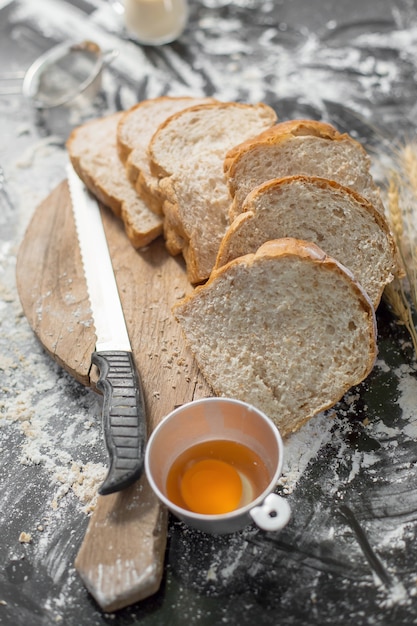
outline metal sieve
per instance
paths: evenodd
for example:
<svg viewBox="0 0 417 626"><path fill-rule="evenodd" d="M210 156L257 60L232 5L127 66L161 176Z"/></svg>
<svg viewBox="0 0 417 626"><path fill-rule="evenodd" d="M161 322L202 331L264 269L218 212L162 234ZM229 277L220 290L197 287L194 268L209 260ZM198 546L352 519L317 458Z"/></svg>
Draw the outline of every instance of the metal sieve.
<svg viewBox="0 0 417 626"><path fill-rule="evenodd" d="M88 101L94 99L101 87L102 70L105 64L110 62L118 53L114 50L103 53L96 43L87 40L80 43L66 43L55 46L39 57L27 70L23 79L22 90L23 95L32 101L36 108L47 109L71 104L81 95Z"/></svg>

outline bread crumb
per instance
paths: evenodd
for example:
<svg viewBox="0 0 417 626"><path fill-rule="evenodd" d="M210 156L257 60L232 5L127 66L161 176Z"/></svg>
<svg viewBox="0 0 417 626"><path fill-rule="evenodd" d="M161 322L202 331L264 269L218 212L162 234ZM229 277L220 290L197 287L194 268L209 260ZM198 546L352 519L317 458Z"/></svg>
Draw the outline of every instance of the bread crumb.
<svg viewBox="0 0 417 626"><path fill-rule="evenodd" d="M32 539L31 533L21 532L19 536L19 542L22 543L31 543Z"/></svg>
<svg viewBox="0 0 417 626"><path fill-rule="evenodd" d="M5 606L7 605L7 602L3 600L0 600L0 605Z"/></svg>

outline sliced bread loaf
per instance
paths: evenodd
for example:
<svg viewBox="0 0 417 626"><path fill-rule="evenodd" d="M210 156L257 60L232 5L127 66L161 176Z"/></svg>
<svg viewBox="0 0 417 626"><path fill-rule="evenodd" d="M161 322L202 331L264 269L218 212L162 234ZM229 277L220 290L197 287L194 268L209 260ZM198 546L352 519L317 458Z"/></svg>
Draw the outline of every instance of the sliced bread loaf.
<svg viewBox="0 0 417 626"><path fill-rule="evenodd" d="M119 217L123 220L126 232L130 241L135 248L146 246L153 240L162 233L162 220L150 210L139 196L128 179L123 165L118 155L116 134L118 124L123 114L117 113L90 121L74 129L70 135L66 144L70 160L74 168L87 187L103 204L107 206Z"/></svg>
<svg viewBox="0 0 417 626"><path fill-rule="evenodd" d="M174 306L173 311L202 372L216 394L238 398L253 404L265 412L276 423L284 437L297 430L312 416L335 404L349 388L361 382L372 370L376 355L376 331L374 310L370 299L348 270L313 244L293 239L282 239L266 243L254 254L241 257L214 271L208 282Z"/></svg>
<svg viewBox="0 0 417 626"><path fill-rule="evenodd" d="M174 97L162 96L140 102L123 113L119 122L117 132L117 144L119 155L126 168L128 178L136 188L139 195L145 202L151 210L160 215L162 214L162 198L158 188L158 180L150 171L148 152L148 145L154 133L162 122L175 113L188 107L203 103L214 102L213 98Z"/></svg>
<svg viewBox="0 0 417 626"><path fill-rule="evenodd" d="M160 188L164 194L164 231L168 250L173 254L183 253L186 263L189 280L193 283L199 283L207 279L214 265L220 242L228 224L228 215L230 199L223 171L223 163L226 153L232 146L258 134L276 122L276 115L273 109L263 104L251 105L232 102L224 103L217 102L190 108L175 114L162 123L149 144L149 151L152 173L161 179Z"/></svg>
<svg viewBox="0 0 417 626"><path fill-rule="evenodd" d="M263 243L271 239L291 237L316 243L325 252L349 268L367 292L376 308L380 301L384 287L393 279L397 269L395 244L385 217L370 203L354 191L335 182L323 178L303 176L293 176L268 181L252 190L243 202L242 213L237 216L228 229L222 241L216 263L217 268L235 258L256 251Z"/></svg>
<svg viewBox="0 0 417 626"><path fill-rule="evenodd" d="M380 211L384 212L379 190L374 181L370 171L371 163L368 155L361 144L346 134L342 134L329 124L312 120L293 120L279 123L256 138L231 149L227 155L224 164L225 172L233 202L230 211L232 219L241 212L244 200L253 188L271 179L300 174L316 176L333 180L360 193Z"/></svg>

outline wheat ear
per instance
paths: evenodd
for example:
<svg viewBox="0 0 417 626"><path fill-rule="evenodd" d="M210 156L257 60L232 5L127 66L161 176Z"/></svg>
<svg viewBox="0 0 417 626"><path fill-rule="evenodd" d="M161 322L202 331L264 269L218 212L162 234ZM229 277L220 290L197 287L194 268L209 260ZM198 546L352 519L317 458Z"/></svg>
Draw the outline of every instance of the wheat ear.
<svg viewBox="0 0 417 626"><path fill-rule="evenodd" d="M415 144L406 144L397 155L399 168L391 173L388 191L388 212L392 230L409 285L411 301L417 311L417 251L414 241L414 233L415 229L413 215L413 200L417 200L417 153ZM405 324L410 336L417 356L417 334L414 324L411 307L404 291L403 281L396 279L384 289L384 297L401 324Z"/></svg>
<svg viewBox="0 0 417 626"><path fill-rule="evenodd" d="M401 280L396 279L386 286L384 292L384 297L391 308L399 323L404 325L409 333L412 341L415 353L417 356L417 333L414 324L411 308L404 292Z"/></svg>

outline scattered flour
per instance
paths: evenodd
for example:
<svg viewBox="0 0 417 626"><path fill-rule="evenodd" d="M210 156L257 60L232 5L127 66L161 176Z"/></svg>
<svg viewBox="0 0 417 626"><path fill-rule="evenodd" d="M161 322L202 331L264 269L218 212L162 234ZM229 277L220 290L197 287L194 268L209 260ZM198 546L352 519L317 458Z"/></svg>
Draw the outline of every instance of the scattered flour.
<svg viewBox="0 0 417 626"><path fill-rule="evenodd" d="M331 431L333 426L333 420L326 414L320 414L310 421L299 431L290 436L285 442L285 448L283 472L282 476L278 484L283 486L283 491L288 494L292 492L310 461L315 458L322 447L331 439L332 435Z"/></svg>
<svg viewBox="0 0 417 626"><path fill-rule="evenodd" d="M92 512L97 496L97 488L104 477L106 468L102 462L91 462L88 457L96 457L103 446L100 422L100 403L93 393L84 390L62 373L59 367L43 354L41 349L20 313L20 306L16 295L8 300L8 308L17 313L6 318L14 328L13 340L0 358L1 387L0 404L0 445L6 445L10 425L15 424L23 437L18 452L21 464L29 466L39 465L49 473L54 494L50 497L54 507L62 505L64 496L70 492L79 500L85 513ZM31 346L31 354L22 354L21 349L26 345ZM62 396L68 386L68 402L62 405ZM75 397L71 397L73 393L72 386L77 389ZM86 460L80 459L81 454Z"/></svg>
<svg viewBox="0 0 417 626"><path fill-rule="evenodd" d="M73 462L70 468L66 467L57 470L53 479L61 485L55 493L52 502L52 508L55 509L59 507L59 502L68 492L70 488L83 505L83 511L88 514L94 510L98 495L98 488L104 480L107 470L103 464L97 464L89 462L84 464Z"/></svg>

